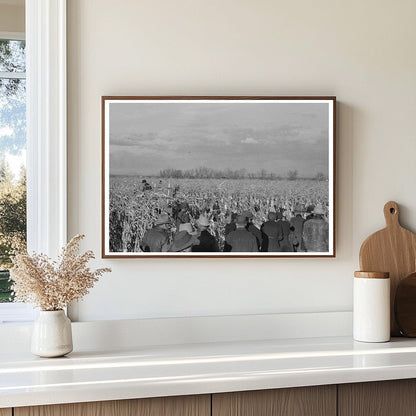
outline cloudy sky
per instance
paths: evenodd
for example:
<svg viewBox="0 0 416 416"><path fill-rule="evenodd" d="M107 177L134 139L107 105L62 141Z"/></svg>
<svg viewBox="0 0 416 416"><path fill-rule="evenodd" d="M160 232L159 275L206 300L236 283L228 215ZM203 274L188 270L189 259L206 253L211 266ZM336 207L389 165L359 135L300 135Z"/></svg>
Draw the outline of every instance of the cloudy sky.
<svg viewBox="0 0 416 416"><path fill-rule="evenodd" d="M277 103L267 102L179 103L146 103L134 102L126 103L112 102L110 106L110 174L121 174L156 175L162 169L171 168L184 170L201 167L216 169L245 169L249 172L257 172L264 169L268 172L284 175L290 170L297 169L300 176L313 176L320 172L328 174L328 103Z"/></svg>

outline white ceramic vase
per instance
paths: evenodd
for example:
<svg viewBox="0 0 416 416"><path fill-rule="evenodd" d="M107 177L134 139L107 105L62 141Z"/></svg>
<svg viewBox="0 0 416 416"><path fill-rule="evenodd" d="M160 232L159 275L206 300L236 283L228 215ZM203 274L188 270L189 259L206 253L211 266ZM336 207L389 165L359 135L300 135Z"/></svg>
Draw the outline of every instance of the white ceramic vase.
<svg viewBox="0 0 416 416"><path fill-rule="evenodd" d="M54 357L59 357L67 354L73 351L71 322L62 309L57 311L40 311L38 319L34 322L31 347L31 352L36 355L49 358Z"/></svg>

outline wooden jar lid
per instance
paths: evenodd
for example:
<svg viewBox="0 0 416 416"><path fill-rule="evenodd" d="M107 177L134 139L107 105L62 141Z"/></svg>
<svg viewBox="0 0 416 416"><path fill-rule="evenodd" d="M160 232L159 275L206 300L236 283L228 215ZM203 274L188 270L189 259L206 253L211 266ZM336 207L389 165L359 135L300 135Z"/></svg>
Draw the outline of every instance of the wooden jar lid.
<svg viewBox="0 0 416 416"><path fill-rule="evenodd" d="M389 278L389 272L385 272L373 271L369 272L365 271L355 271L354 273L354 277L361 278L381 278L386 279L384 278Z"/></svg>

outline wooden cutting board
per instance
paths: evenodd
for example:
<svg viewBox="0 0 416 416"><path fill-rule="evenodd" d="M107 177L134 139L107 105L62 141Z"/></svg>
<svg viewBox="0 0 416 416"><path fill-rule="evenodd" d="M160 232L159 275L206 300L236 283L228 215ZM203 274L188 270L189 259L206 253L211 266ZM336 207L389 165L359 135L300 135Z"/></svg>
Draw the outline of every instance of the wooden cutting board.
<svg viewBox="0 0 416 416"><path fill-rule="evenodd" d="M400 335L400 331L394 319L394 303L397 286L401 280L416 270L416 234L412 233L401 226L399 220L399 208L397 203L393 201L388 201L384 207L384 214L386 222L386 228L376 232L368 237L362 244L359 257L361 271L381 271L390 273L391 287L391 335L396 336Z"/></svg>
<svg viewBox="0 0 416 416"><path fill-rule="evenodd" d="M394 310L395 308L395 314L396 322L402 334L409 337L416 337L416 273L413 273L408 276L399 282L396 292Z"/></svg>

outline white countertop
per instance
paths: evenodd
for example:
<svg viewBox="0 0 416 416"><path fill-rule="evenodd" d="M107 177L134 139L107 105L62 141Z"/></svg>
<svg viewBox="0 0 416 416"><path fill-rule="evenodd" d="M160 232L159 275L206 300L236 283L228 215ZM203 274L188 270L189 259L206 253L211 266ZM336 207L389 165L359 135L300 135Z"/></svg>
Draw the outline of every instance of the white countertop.
<svg viewBox="0 0 416 416"><path fill-rule="evenodd" d="M181 345L149 346L109 351L76 351L63 358L53 359L43 359L32 356L29 352L0 353L0 408L34 405L136 398L210 393L357 382L409 378L416 378L416 339L395 338L389 343L369 344L355 342L349 337L318 338L205 343Z"/></svg>

